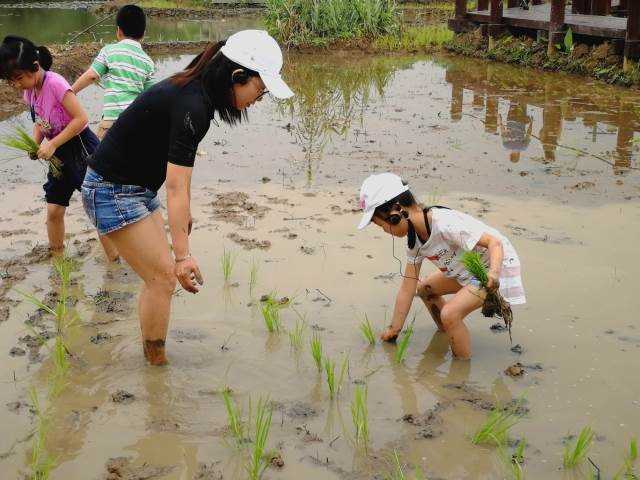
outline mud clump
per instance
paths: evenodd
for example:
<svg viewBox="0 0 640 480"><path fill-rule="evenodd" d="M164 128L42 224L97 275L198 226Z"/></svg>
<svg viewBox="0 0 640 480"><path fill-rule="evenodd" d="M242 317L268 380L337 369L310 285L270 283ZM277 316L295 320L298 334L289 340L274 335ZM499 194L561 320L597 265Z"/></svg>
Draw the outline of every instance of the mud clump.
<svg viewBox="0 0 640 480"><path fill-rule="evenodd" d="M266 250L271 247L271 242L267 240L256 240L258 239L244 237L235 232L230 233L226 237L241 246L246 250L251 250L255 249Z"/></svg>
<svg viewBox="0 0 640 480"><path fill-rule="evenodd" d="M18 357L26 355L26 351L22 348L18 347L14 347L10 349L9 355L12 357Z"/></svg>
<svg viewBox="0 0 640 480"><path fill-rule="evenodd" d="M0 323L4 322L8 320L10 314L10 310L8 306L4 306L0 307Z"/></svg>
<svg viewBox="0 0 640 480"><path fill-rule="evenodd" d="M302 402L295 402L290 406L286 409L286 413L289 417L294 418L308 418L315 417L318 413L312 406L306 403Z"/></svg>
<svg viewBox="0 0 640 480"><path fill-rule="evenodd" d="M159 478L163 478L174 470L175 466L166 466L162 467L149 465L145 464L137 466L132 464L132 459L129 457L118 457L107 460L106 467L107 472L102 480L149 480Z"/></svg>
<svg viewBox="0 0 640 480"><path fill-rule="evenodd" d="M124 390L119 390L111 395L112 402L120 404L127 404L132 403L135 399L135 395L131 393Z"/></svg>
<svg viewBox="0 0 640 480"><path fill-rule="evenodd" d="M130 301L134 296L134 294L130 292L121 292L117 291L99 290L93 297L95 307L97 312L105 314L118 313L123 314L129 312L131 309Z"/></svg>
<svg viewBox="0 0 640 480"><path fill-rule="evenodd" d="M284 467L285 465L284 459L282 457L280 453L276 453L274 454L273 454L269 461L270 466L273 468L280 469Z"/></svg>
<svg viewBox="0 0 640 480"><path fill-rule="evenodd" d="M216 195L216 200L212 202L213 212L213 219L242 226L246 225L249 218L258 219L262 219L270 209L265 206L260 206L256 203L249 201L249 196L243 192L229 192Z"/></svg>
<svg viewBox="0 0 640 480"><path fill-rule="evenodd" d="M218 470L217 465L221 462L213 462L211 463L199 463L198 469L193 478L193 480L223 480L223 475L222 471Z"/></svg>
<svg viewBox="0 0 640 480"><path fill-rule="evenodd" d="M95 335L90 337L91 344L92 343L97 345L109 342L113 337L109 333L105 332L99 332Z"/></svg>
<svg viewBox="0 0 640 480"><path fill-rule="evenodd" d="M416 433L416 439L425 438L436 438L444 433L440 427L443 423L439 413L448 406L442 403L438 403L436 406L419 415L409 414L403 416L400 420L413 426L418 427L418 431Z"/></svg>
<svg viewBox="0 0 640 480"><path fill-rule="evenodd" d="M507 375L513 378L521 377L525 374L525 370L523 365L522 364L518 362L506 368L504 372Z"/></svg>

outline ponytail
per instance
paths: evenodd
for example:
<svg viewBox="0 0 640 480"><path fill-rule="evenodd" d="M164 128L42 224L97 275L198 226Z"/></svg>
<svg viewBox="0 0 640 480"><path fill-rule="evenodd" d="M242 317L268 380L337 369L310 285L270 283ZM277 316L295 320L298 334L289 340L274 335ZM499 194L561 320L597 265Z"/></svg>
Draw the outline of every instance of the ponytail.
<svg viewBox="0 0 640 480"><path fill-rule="evenodd" d="M205 50L196 56L187 66L184 70L176 74L171 77L171 82L179 87L183 87L195 79L201 77L203 72L209 63L225 44L225 39L216 43L210 43Z"/></svg>
<svg viewBox="0 0 640 480"><path fill-rule="evenodd" d="M0 78L9 80L21 71L32 72L38 71L38 65L45 70L50 70L53 60L51 53L47 48L43 46L37 47L29 40L23 37L9 35L4 38L0 47Z"/></svg>

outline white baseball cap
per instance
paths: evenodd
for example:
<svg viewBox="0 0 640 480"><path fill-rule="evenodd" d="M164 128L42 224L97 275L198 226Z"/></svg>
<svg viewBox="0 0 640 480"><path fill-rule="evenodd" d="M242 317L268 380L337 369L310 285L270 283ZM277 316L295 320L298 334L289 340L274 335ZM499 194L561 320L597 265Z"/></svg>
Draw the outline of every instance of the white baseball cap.
<svg viewBox="0 0 640 480"><path fill-rule="evenodd" d="M363 216L358 226L358 229L363 229L370 223L376 208L410 189L408 185L404 185L400 177L392 173L381 173L372 175L365 179L360 190L360 206L363 210Z"/></svg>
<svg viewBox="0 0 640 480"><path fill-rule="evenodd" d="M283 63L283 56L279 44L265 30L243 30L231 35L221 49L222 54L230 60L246 68L258 72L268 91L277 98L284 99L292 97L294 93L283 80L280 73Z"/></svg>

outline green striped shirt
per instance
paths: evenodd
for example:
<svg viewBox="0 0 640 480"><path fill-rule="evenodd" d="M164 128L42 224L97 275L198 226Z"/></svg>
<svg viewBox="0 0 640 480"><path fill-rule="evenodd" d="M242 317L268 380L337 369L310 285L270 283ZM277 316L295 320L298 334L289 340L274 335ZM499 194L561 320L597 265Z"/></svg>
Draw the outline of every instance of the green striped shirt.
<svg viewBox="0 0 640 480"><path fill-rule="evenodd" d="M154 83L153 76L155 69L154 63L144 51L139 43L130 39L125 39L120 42L103 47L93 62L91 67L100 77L100 83L105 89L104 97L103 114L102 119L107 120L115 120L135 99L139 94Z"/></svg>

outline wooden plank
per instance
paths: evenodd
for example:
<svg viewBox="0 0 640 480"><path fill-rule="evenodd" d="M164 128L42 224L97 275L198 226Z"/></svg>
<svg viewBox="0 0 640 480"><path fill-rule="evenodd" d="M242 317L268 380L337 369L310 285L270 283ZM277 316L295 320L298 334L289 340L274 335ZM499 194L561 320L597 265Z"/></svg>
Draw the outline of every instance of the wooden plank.
<svg viewBox="0 0 640 480"><path fill-rule="evenodd" d="M586 14L590 13L590 8L588 4L588 0L572 0L572 13L575 14Z"/></svg>
<svg viewBox="0 0 640 480"><path fill-rule="evenodd" d="M604 16L609 15L611 8L611 0L591 0L591 15L597 15Z"/></svg>
<svg viewBox="0 0 640 480"><path fill-rule="evenodd" d="M483 11L488 10L489 6L489 0L478 0L477 3L477 11Z"/></svg>

